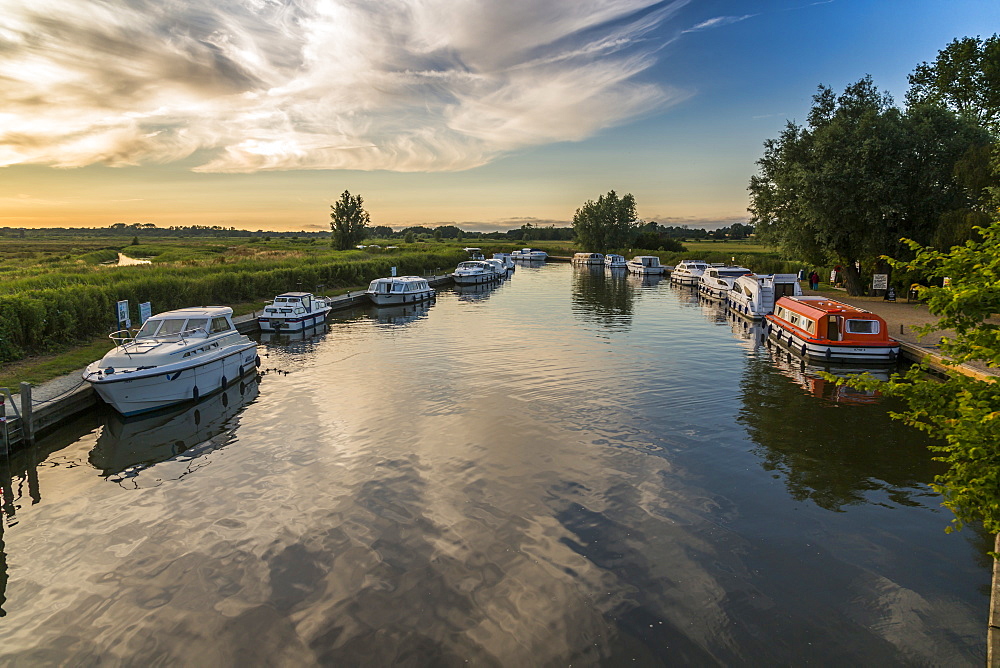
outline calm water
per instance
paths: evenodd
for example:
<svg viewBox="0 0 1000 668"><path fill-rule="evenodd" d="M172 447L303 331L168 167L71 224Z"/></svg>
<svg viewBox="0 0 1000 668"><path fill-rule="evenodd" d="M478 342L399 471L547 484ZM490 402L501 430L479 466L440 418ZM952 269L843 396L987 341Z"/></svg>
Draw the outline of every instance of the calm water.
<svg viewBox="0 0 1000 668"><path fill-rule="evenodd" d="M985 657L989 541L969 529L949 537L942 530L951 518L925 484L937 472L920 435L888 419L886 403L867 395L838 392L756 342L756 333L670 283L554 265L520 269L499 289L442 293L432 306L341 313L326 333L310 340L262 342L263 377L188 409L129 423L100 413L81 420L0 466L6 524L0 532L0 663L110 663L328 665L778 665L981 665Z"/></svg>

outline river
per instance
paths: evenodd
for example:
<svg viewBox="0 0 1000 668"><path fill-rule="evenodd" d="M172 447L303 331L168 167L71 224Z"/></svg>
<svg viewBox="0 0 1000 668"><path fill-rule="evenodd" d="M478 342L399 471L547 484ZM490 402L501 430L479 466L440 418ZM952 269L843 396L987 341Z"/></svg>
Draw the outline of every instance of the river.
<svg viewBox="0 0 1000 668"><path fill-rule="evenodd" d="M425 307L338 312L325 333L302 341L262 341L262 376L188 408L126 422L105 411L84 417L0 465L5 523L0 533L0 664L182 663L192 665L800 665L983 665L992 541L969 528L947 536L950 515L927 485L939 469L920 434L890 419L886 399L838 390L756 340L756 332L669 282L554 264L519 268L510 280L494 289L446 290Z"/></svg>

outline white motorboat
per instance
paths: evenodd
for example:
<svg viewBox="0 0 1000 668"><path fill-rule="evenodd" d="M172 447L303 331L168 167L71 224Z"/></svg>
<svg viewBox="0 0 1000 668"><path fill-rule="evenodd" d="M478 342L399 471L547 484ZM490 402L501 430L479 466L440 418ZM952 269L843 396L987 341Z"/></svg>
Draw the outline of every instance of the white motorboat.
<svg viewBox="0 0 1000 668"><path fill-rule="evenodd" d="M659 256L637 256L627 262L628 271L632 273L639 274L662 275L666 269L660 263Z"/></svg>
<svg viewBox="0 0 1000 668"><path fill-rule="evenodd" d="M513 270L516 268L516 264L513 259L510 253L497 252L493 254L493 258L492 259L501 261L505 267L509 270Z"/></svg>
<svg viewBox="0 0 1000 668"><path fill-rule="evenodd" d="M83 372L83 379L91 384L101 398L126 417L206 396L226 387L260 365L255 343L237 331L232 321L232 308L215 306L182 309L161 313L149 318L136 334L122 330L109 335L117 345L100 360L90 364Z"/></svg>
<svg viewBox="0 0 1000 668"><path fill-rule="evenodd" d="M627 269L627 261L624 256L617 254L608 254L604 256L604 264L606 268L613 269Z"/></svg>
<svg viewBox="0 0 1000 668"><path fill-rule="evenodd" d="M711 265L701 276L698 285L699 291L704 297L714 300L723 300L732 289L733 284L738 277L753 273L750 269L738 266L719 266Z"/></svg>
<svg viewBox="0 0 1000 668"><path fill-rule="evenodd" d="M516 250L511 253L511 257L515 260L528 261L545 261L547 258L547 253L539 249L525 248L524 249Z"/></svg>
<svg viewBox="0 0 1000 668"><path fill-rule="evenodd" d="M701 277L704 272L710 265L706 262L699 260L683 260L674 267L671 273L671 282L682 285L695 286L700 282Z"/></svg>
<svg viewBox="0 0 1000 668"><path fill-rule="evenodd" d="M290 292L276 296L273 301L265 305L262 315L257 318L261 330L265 332L291 332L313 327L325 321L327 316L331 310L331 306L326 299L303 292Z"/></svg>
<svg viewBox="0 0 1000 668"><path fill-rule="evenodd" d="M498 265L484 260L480 261L473 260L460 262L452 276L456 285L472 285L500 280L501 277L506 274L506 269L502 270Z"/></svg>
<svg viewBox="0 0 1000 668"><path fill-rule="evenodd" d="M426 279L415 276L402 276L375 279L370 285L366 293L370 300L378 306L399 305L423 301L434 297L436 293L434 288L430 287Z"/></svg>
<svg viewBox="0 0 1000 668"><path fill-rule="evenodd" d="M463 249L463 250L469 253L469 260L481 260L486 259L481 249L472 247L467 247Z"/></svg>
<svg viewBox="0 0 1000 668"><path fill-rule="evenodd" d="M803 294L795 274L783 274L759 275L750 273L736 278L731 289L726 297L727 304L732 311L744 317L754 320L761 319L767 314L773 312L775 303L781 296L799 296Z"/></svg>
<svg viewBox="0 0 1000 668"><path fill-rule="evenodd" d="M599 253L575 253L571 261L573 264L586 265L604 265L604 256Z"/></svg>
<svg viewBox="0 0 1000 668"><path fill-rule="evenodd" d="M483 260L483 261L496 267L501 279L506 279L509 274L508 268L502 260L493 258Z"/></svg>

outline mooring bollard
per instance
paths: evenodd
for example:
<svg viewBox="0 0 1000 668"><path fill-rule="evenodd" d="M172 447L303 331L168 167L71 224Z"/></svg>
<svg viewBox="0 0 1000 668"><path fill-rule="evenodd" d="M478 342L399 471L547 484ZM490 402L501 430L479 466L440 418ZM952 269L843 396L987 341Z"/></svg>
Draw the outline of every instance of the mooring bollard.
<svg viewBox="0 0 1000 668"><path fill-rule="evenodd" d="M20 385L21 409L21 425L22 437L25 445L32 445L34 439L32 409L32 384L23 381Z"/></svg>

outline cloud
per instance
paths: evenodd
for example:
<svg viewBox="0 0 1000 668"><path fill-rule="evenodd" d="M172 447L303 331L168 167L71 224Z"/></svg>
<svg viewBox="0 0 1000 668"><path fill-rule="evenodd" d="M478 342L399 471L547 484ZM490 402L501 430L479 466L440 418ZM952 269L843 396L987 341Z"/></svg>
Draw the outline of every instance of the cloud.
<svg viewBox="0 0 1000 668"><path fill-rule="evenodd" d="M99 163L117 166L181 160L195 154L210 156L198 171L231 172L301 169L341 169L429 171L468 169L514 150L553 142L578 140L684 98L685 94L640 80L660 46L651 34L687 0L609 0L605 2L510 0L254 0L12 0L0 18L0 165L35 163L67 168Z"/></svg>
<svg viewBox="0 0 1000 668"><path fill-rule="evenodd" d="M705 20L690 28L683 30L682 33L691 33L719 27L739 22L757 16L757 14L748 14L740 16L720 16Z"/></svg>

